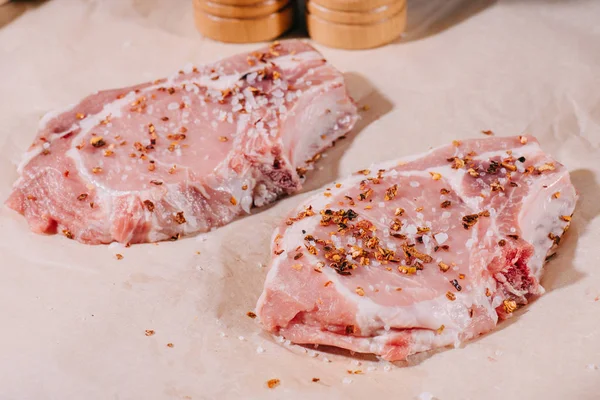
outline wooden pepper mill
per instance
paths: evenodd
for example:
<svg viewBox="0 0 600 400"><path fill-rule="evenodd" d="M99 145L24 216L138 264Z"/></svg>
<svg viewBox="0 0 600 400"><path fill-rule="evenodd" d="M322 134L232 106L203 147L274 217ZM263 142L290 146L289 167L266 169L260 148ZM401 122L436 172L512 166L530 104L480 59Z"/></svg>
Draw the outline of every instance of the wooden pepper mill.
<svg viewBox="0 0 600 400"><path fill-rule="evenodd" d="M406 28L406 0L307 0L307 6L306 15L308 31L311 38L320 43L330 47L349 49L363 49L381 46L397 39Z"/></svg>
<svg viewBox="0 0 600 400"><path fill-rule="evenodd" d="M193 0L196 26L203 35L212 39L224 42L237 43L246 43L272 40L285 32L291 27L293 19L293 7L291 0Z"/></svg>

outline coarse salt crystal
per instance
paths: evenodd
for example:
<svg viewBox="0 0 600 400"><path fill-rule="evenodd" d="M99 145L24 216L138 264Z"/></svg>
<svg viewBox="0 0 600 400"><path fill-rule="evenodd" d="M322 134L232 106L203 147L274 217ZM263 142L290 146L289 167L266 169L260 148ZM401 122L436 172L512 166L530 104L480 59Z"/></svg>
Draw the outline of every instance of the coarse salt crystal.
<svg viewBox="0 0 600 400"><path fill-rule="evenodd" d="M345 384L349 384L353 382L354 381L350 378L346 377L341 381Z"/></svg>
<svg viewBox="0 0 600 400"><path fill-rule="evenodd" d="M256 352L260 354L265 352L265 349L263 347L259 346L258 348L257 346Z"/></svg>
<svg viewBox="0 0 600 400"><path fill-rule="evenodd" d="M240 341L244 341L245 339L245 337L240 335L238 338Z"/></svg>
<svg viewBox="0 0 600 400"><path fill-rule="evenodd" d="M411 187L418 187L420 186L419 182L413 181L411 181L410 184Z"/></svg>
<svg viewBox="0 0 600 400"><path fill-rule="evenodd" d="M442 244L446 242L448 238L448 235L445 233L442 232L435 234L434 237L437 243L441 245Z"/></svg>
<svg viewBox="0 0 600 400"><path fill-rule="evenodd" d="M174 102L170 103L169 103L167 107L168 110L175 110L179 108L179 104Z"/></svg>

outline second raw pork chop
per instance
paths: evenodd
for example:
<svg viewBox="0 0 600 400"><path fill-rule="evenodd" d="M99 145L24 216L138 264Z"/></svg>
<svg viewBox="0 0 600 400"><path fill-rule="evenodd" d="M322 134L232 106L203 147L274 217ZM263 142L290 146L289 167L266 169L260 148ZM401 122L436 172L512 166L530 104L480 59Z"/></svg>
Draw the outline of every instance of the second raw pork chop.
<svg viewBox="0 0 600 400"><path fill-rule="evenodd" d="M6 204L24 215L33 231L43 233L59 233L85 243L108 243L114 241L130 243L176 239L185 234L205 231L228 222L254 205L261 206L300 189L304 175L321 151L352 128L357 119L356 107L347 94L342 75L312 47L300 41L287 41L247 54L241 54L201 68L189 67L170 78L129 88L99 92L64 111L51 114L42 120L39 133L19 169L20 176Z"/></svg>
<svg viewBox="0 0 600 400"><path fill-rule="evenodd" d="M388 360L401 360L414 353L458 343L494 329L499 319L506 318L531 297L544 293L539 282L546 257L568 228L577 197L566 168L546 155L532 136L470 140L435 149L425 154L375 166L337 184L312 198L287 221L274 237L273 260L256 312L265 328L296 343L332 345L358 352L377 354Z"/></svg>

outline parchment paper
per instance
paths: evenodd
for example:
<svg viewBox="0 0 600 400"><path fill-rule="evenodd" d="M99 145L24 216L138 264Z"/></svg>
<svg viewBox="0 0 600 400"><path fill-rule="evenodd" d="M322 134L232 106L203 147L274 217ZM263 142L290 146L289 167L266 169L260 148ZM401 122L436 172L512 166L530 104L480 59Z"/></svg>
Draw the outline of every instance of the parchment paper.
<svg viewBox="0 0 600 400"><path fill-rule="evenodd" d="M349 52L318 47L334 65L346 72L351 91L360 104L370 106L357 130L328 153L306 185L306 192L376 162L427 150L456 138L479 137L488 128L500 136L526 132L537 135L545 149L568 166L581 197L572 225L555 259L548 263L543 283L548 292L490 334L456 349L419 356L392 366L369 358L317 351L279 344L247 317L261 291L269 256L269 239L276 224L308 194L290 197L211 233L174 242L131 246L86 246L62 237L31 234L22 216L0 207L0 399L191 399L428 398L427 392L440 399L599 399L600 393L600 273L600 217L600 2L523 0L491 2L423 0L409 3L410 33L401 41L376 50ZM14 164L33 139L39 118L49 110L69 104L98 89L123 86L172 74L187 62L199 64L257 47L253 45L224 45L199 37L192 23L191 2L162 0L54 0L26 13L0 30L0 200L4 201L16 176ZM280 386L268 390L266 380L280 378ZM363 375L349 375L346 370L363 370Z"/></svg>

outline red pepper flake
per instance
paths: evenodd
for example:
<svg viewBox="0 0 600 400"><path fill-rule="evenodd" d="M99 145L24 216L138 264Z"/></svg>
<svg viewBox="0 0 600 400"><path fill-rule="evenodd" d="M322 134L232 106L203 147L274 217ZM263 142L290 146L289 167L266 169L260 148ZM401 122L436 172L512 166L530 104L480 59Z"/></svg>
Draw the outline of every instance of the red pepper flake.
<svg viewBox="0 0 600 400"><path fill-rule="evenodd" d="M276 378L275 378L267 381L267 387L270 389L272 389L280 385L280 380Z"/></svg>
<svg viewBox="0 0 600 400"><path fill-rule="evenodd" d="M145 330L145 336L152 336L156 333L155 332L154 330Z"/></svg>
<svg viewBox="0 0 600 400"><path fill-rule="evenodd" d="M493 182L490 185L492 192L500 191L504 191L504 187L497 181Z"/></svg>
<svg viewBox="0 0 600 400"><path fill-rule="evenodd" d="M122 254L117 253L115 256L116 256L117 260L122 260L124 258Z"/></svg>
<svg viewBox="0 0 600 400"><path fill-rule="evenodd" d="M458 147L462 144L461 141L455 140L452 141L453 146Z"/></svg>
<svg viewBox="0 0 600 400"><path fill-rule="evenodd" d="M96 174L102 173L103 169L100 167L93 167L92 170L93 173Z"/></svg>
<svg viewBox="0 0 600 400"><path fill-rule="evenodd" d="M397 194L398 186L399 185L395 184L394 185L387 189L385 195L384 199L385 201L389 201L395 198Z"/></svg>
<svg viewBox="0 0 600 400"><path fill-rule="evenodd" d="M441 208L446 209L444 208L449 208L451 205L451 201L447 200L441 203Z"/></svg>
<svg viewBox="0 0 600 400"><path fill-rule="evenodd" d="M368 199L373 193L373 189L369 189L364 192L359 194L359 200L363 201Z"/></svg>
<svg viewBox="0 0 600 400"><path fill-rule="evenodd" d="M62 230L63 235L69 239L73 239L74 237L74 235L67 229L63 229L65 230Z"/></svg>
<svg viewBox="0 0 600 400"><path fill-rule="evenodd" d="M508 170L513 172L517 170L517 167L514 165L507 162L501 162L501 166Z"/></svg>
<svg viewBox="0 0 600 400"><path fill-rule="evenodd" d="M359 174L365 175L365 176L370 174L371 171L368 169L365 169L357 171L358 175Z"/></svg>
<svg viewBox="0 0 600 400"><path fill-rule="evenodd" d="M466 171L470 174L469 175L476 178L477 177L479 177L479 174L475 169L471 168L470 168Z"/></svg>
<svg viewBox="0 0 600 400"><path fill-rule="evenodd" d="M472 214L470 215L466 215L462 218L464 230L465 229L469 230L468 229L477 223L479 216L478 214Z"/></svg>
<svg viewBox="0 0 600 400"><path fill-rule="evenodd" d="M356 293L360 296L364 296L365 294L365 292L363 288L361 287L357 287L355 290Z"/></svg>
<svg viewBox="0 0 600 400"><path fill-rule="evenodd" d="M90 139L90 143L93 147L98 148L104 146L106 143L103 138L102 136L94 136Z"/></svg>
<svg viewBox="0 0 600 400"><path fill-rule="evenodd" d="M76 113L76 118L79 120L81 120L85 118L86 116L86 114L80 113Z"/></svg>
<svg viewBox="0 0 600 400"><path fill-rule="evenodd" d="M494 135L493 131L489 130L482 130L481 133L485 134L483 135L487 135L489 136Z"/></svg>
<svg viewBox="0 0 600 400"><path fill-rule="evenodd" d="M564 216L560 216L560 219L566 222L570 222L572 218L571 216L563 215Z"/></svg>
<svg viewBox="0 0 600 400"><path fill-rule="evenodd" d="M402 248L407 258L409 258L413 257L418 259L424 263L429 263L433 261L432 257L426 254L419 252L414 246L412 246L405 243L403 245L402 243Z"/></svg>
<svg viewBox="0 0 600 400"><path fill-rule="evenodd" d="M320 378L315 378L317 377L313 378L312 377L312 382L316 382L315 383L320 381Z"/></svg>
<svg viewBox="0 0 600 400"><path fill-rule="evenodd" d="M83 193L81 194L76 198L80 201L84 201L88 196L88 194L87 193Z"/></svg>
<svg viewBox="0 0 600 400"><path fill-rule="evenodd" d="M446 326L442 324L436 331L437 336L438 335L442 334L443 330L444 332L445 327Z"/></svg>
<svg viewBox="0 0 600 400"><path fill-rule="evenodd" d="M425 233L430 232L431 229L428 227L417 227L417 233L421 235Z"/></svg>
<svg viewBox="0 0 600 400"><path fill-rule="evenodd" d="M561 194L560 192L556 192L551 196L556 199L560 198Z"/></svg>
<svg viewBox="0 0 600 400"><path fill-rule="evenodd" d="M227 142L228 140L228 138L224 136L219 136L219 141L223 142Z"/></svg>
<svg viewBox="0 0 600 400"><path fill-rule="evenodd" d="M457 291L461 291L462 289L461 285L460 285L456 279L454 279L449 282L454 286Z"/></svg>
<svg viewBox="0 0 600 400"><path fill-rule="evenodd" d="M279 255L280 255L285 251L282 249L280 250L274 251L274 254Z"/></svg>
<svg viewBox="0 0 600 400"><path fill-rule="evenodd" d="M551 171L555 170L555 167L553 163L546 163L541 166L537 168L538 172Z"/></svg>
<svg viewBox="0 0 600 400"><path fill-rule="evenodd" d="M153 171L156 169L155 163L153 162L151 162L148 166L148 171L152 172Z"/></svg>
<svg viewBox="0 0 600 400"><path fill-rule="evenodd" d="M149 212L153 212L155 208L155 206L153 202L149 200L144 200L143 203L145 205Z"/></svg>
<svg viewBox="0 0 600 400"><path fill-rule="evenodd" d="M163 183L162 181L152 180L151 179L150 183L158 186L162 185Z"/></svg>
<svg viewBox="0 0 600 400"><path fill-rule="evenodd" d="M503 307L505 311L505 312L509 314L514 312L517 308L518 307L516 301L512 300L504 300L503 303Z"/></svg>
<svg viewBox="0 0 600 400"><path fill-rule="evenodd" d="M303 257L303 253L300 252L296 254L293 258L295 260L297 260Z"/></svg>
<svg viewBox="0 0 600 400"><path fill-rule="evenodd" d="M450 301L454 301L456 298L455 294L451 293L453 292L448 291L446 294L446 296Z"/></svg>
<svg viewBox="0 0 600 400"><path fill-rule="evenodd" d="M246 314L249 318L254 319L258 316L254 313L255 312L250 311L249 310Z"/></svg>
<svg viewBox="0 0 600 400"><path fill-rule="evenodd" d="M442 177L442 175L436 172L429 172L432 177L433 180L440 180Z"/></svg>
<svg viewBox="0 0 600 400"><path fill-rule="evenodd" d="M175 213L174 219L177 224L183 224L187 221L186 220L184 216L184 212L182 211Z"/></svg>
<svg viewBox="0 0 600 400"><path fill-rule="evenodd" d="M166 346L170 348L173 348L174 346L174 344L172 343L167 343L167 345Z"/></svg>
<svg viewBox="0 0 600 400"><path fill-rule="evenodd" d="M324 287L327 287L333 284L333 282L331 281L327 281L324 285Z"/></svg>
<svg viewBox="0 0 600 400"><path fill-rule="evenodd" d="M452 162L453 162L452 168L455 169L459 169L464 167L466 162L458 157L453 157L446 160Z"/></svg>
<svg viewBox="0 0 600 400"><path fill-rule="evenodd" d="M230 203L235 206L238 203L235 197L232 196L230 199Z"/></svg>
<svg viewBox="0 0 600 400"><path fill-rule="evenodd" d="M528 140L526 136L519 136L519 142L524 145L525 144L529 141Z"/></svg>
<svg viewBox="0 0 600 400"><path fill-rule="evenodd" d="M438 265L441 271L443 272L447 272L450 268L451 267L447 264L443 262L439 262Z"/></svg>
<svg viewBox="0 0 600 400"><path fill-rule="evenodd" d="M506 240L502 239L498 242L498 244L501 248L502 247L506 245Z"/></svg>
<svg viewBox="0 0 600 400"><path fill-rule="evenodd" d="M404 214L405 210L402 208L396 208L394 212L394 215L397 216L402 216Z"/></svg>
<svg viewBox="0 0 600 400"><path fill-rule="evenodd" d="M465 274L460 273L459 275L459 279L464 279L465 278Z"/></svg>
<svg viewBox="0 0 600 400"><path fill-rule="evenodd" d="M167 139L174 141L180 141L185 140L187 136L185 134L179 133L175 133L177 134L169 134L167 135Z"/></svg>

